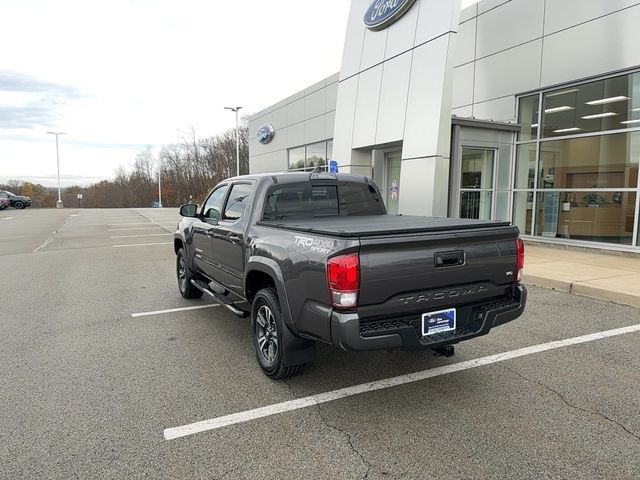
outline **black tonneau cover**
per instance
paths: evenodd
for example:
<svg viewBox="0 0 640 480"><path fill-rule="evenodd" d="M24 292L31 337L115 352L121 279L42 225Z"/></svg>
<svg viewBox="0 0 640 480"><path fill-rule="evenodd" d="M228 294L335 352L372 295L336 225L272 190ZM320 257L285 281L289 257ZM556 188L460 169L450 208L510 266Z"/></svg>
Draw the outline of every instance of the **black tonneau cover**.
<svg viewBox="0 0 640 480"><path fill-rule="evenodd" d="M465 230L481 228L503 227L510 226L510 222L464 219L458 219L435 217L388 215L373 215L369 216L320 217L305 219L294 219L263 220L257 223L260 225L307 233L311 233L341 237L363 237L394 234L406 234Z"/></svg>

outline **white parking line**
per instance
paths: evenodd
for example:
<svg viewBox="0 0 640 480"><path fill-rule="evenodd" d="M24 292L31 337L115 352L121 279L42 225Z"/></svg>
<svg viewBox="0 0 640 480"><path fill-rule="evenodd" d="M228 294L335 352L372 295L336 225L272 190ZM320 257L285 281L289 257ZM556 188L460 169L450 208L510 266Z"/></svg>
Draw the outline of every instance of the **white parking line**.
<svg viewBox="0 0 640 480"><path fill-rule="evenodd" d="M203 309L210 308L219 307L219 304L206 304L208 305L203 305L187 307L178 308L147 312L137 313L130 315L135 318L149 316L164 314L185 311Z"/></svg>
<svg viewBox="0 0 640 480"><path fill-rule="evenodd" d="M142 230L146 230L152 228L162 228L162 226L153 224L146 227L142 227L124 228L114 228L108 230L110 231L123 231Z"/></svg>
<svg viewBox="0 0 640 480"><path fill-rule="evenodd" d="M159 243L154 243L134 244L128 244L112 245L112 248L116 248L135 247L151 246L156 245L171 245L174 243L172 242L161 242Z"/></svg>
<svg viewBox="0 0 640 480"><path fill-rule="evenodd" d="M160 236L170 236L174 234L168 233L154 233L150 234L128 235L111 236L110 239L129 238L139 238L143 237Z"/></svg>
<svg viewBox="0 0 640 480"><path fill-rule="evenodd" d="M633 325L627 327L536 345L467 361L371 382L267 406L177 427L164 429L164 440L170 440L253 420L321 404L364 393L422 381L427 379L501 362L508 360L533 354L607 338L636 332L640 332L640 325Z"/></svg>
<svg viewBox="0 0 640 480"><path fill-rule="evenodd" d="M6 217L2 218L2 220L12 220L15 218L13 217Z"/></svg>
<svg viewBox="0 0 640 480"><path fill-rule="evenodd" d="M130 223L109 223L108 226L126 226L145 225L153 225L153 223L151 222L134 222Z"/></svg>

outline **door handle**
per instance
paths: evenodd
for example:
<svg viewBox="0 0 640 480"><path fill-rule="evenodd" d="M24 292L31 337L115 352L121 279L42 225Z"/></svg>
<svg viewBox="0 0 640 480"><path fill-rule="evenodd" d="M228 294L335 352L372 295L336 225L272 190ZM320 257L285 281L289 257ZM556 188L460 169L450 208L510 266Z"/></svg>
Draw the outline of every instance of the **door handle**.
<svg viewBox="0 0 640 480"><path fill-rule="evenodd" d="M240 237L233 235L231 235L227 237L231 243L235 245L238 245L240 242Z"/></svg>

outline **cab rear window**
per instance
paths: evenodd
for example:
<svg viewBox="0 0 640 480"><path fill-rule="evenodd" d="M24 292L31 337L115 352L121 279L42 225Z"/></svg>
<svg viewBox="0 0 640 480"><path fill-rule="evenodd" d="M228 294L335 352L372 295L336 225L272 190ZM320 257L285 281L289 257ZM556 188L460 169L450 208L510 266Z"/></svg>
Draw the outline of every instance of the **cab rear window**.
<svg viewBox="0 0 640 480"><path fill-rule="evenodd" d="M383 202L377 190L372 185L355 183L342 183L326 185L307 183L276 185L272 187L267 194L263 216L263 220L272 220L296 218L309 218L339 216L374 215L382 215L386 214Z"/></svg>

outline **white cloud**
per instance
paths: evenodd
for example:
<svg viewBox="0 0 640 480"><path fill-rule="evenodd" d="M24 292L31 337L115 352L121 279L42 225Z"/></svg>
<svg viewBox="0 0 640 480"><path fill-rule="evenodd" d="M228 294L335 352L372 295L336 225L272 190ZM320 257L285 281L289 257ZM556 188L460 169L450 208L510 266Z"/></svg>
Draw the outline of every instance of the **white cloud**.
<svg viewBox="0 0 640 480"><path fill-rule="evenodd" d="M52 2L29 0L0 2L0 17L4 20L0 33L0 44L13 46L2 50L0 70L14 77L0 76L0 159L0 177L34 176L56 171L54 138L45 134L50 129L65 131L68 135L61 139L61 172L88 177L110 176L117 165L133 162L137 149L125 145L164 144L179 140L179 129L185 132L192 124L199 136L217 134L234 125L236 117L222 109L228 103L244 105L244 115L257 111L339 70L349 5L345 0L324 0L321 4L296 0L224 2L200 0L115 0L104 2L80 0ZM18 93L6 83L15 77L32 86ZM78 94L70 98L67 89ZM34 83L48 88L33 88ZM104 148L112 143L117 148Z"/></svg>

